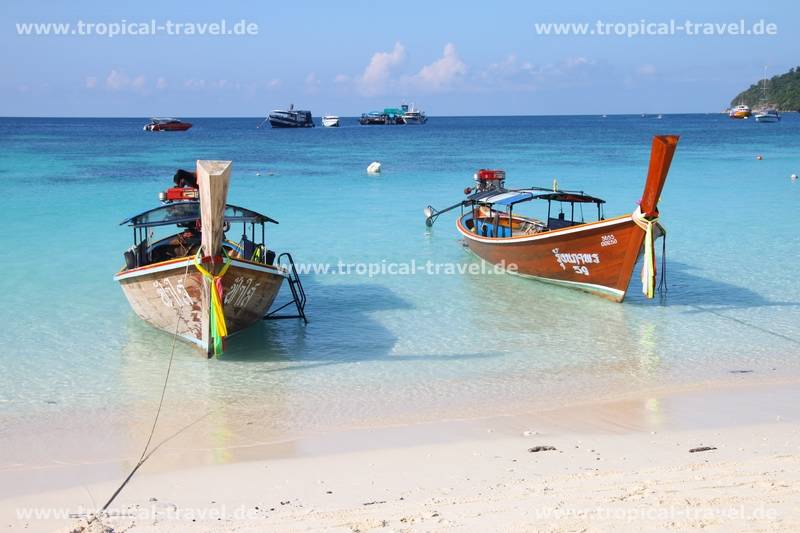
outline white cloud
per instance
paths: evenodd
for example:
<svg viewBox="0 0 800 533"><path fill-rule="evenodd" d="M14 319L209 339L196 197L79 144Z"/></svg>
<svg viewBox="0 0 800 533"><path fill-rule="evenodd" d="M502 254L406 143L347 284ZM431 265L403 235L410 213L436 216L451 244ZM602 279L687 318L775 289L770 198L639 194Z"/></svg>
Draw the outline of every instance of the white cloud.
<svg viewBox="0 0 800 533"><path fill-rule="evenodd" d="M145 89L146 79L143 75L140 75L131 80L131 87L137 91L141 91Z"/></svg>
<svg viewBox="0 0 800 533"><path fill-rule="evenodd" d="M651 76L655 75L657 71L655 66L651 64L643 64L637 68L637 73L642 76Z"/></svg>
<svg viewBox="0 0 800 533"><path fill-rule="evenodd" d="M191 90L200 90L205 89L206 85L206 81L202 79L188 79L184 81L184 87Z"/></svg>
<svg viewBox="0 0 800 533"><path fill-rule="evenodd" d="M105 80L105 89L112 91L131 91L143 94L148 92L147 78L143 75L139 75L132 78L123 70L112 69ZM86 80L86 86L93 89L98 81L93 77Z"/></svg>
<svg viewBox="0 0 800 533"><path fill-rule="evenodd" d="M535 91L541 89L555 89L575 86L591 82L600 75L601 66L594 60L583 56L569 57L557 62L539 65L534 64L528 61L522 61L514 54L509 54L504 60L491 64L476 76L474 90L489 90L504 89L518 91Z"/></svg>
<svg viewBox="0 0 800 533"><path fill-rule="evenodd" d="M282 82L281 80L276 78L277 79L273 79L268 82L268 87L271 88L277 88L281 86Z"/></svg>
<svg viewBox="0 0 800 533"><path fill-rule="evenodd" d="M431 90L439 90L446 89L451 87L463 78L467 71L467 66L458 55L455 45L451 43L447 43L444 48L442 57L430 64L423 67L413 78L416 83L423 88Z"/></svg>
<svg viewBox="0 0 800 533"><path fill-rule="evenodd" d="M168 85L166 78L162 77L158 77L156 81L156 89L161 90L166 89Z"/></svg>
<svg viewBox="0 0 800 533"><path fill-rule="evenodd" d="M405 48L400 42L396 42L392 51L388 52L378 52L374 53L369 63L360 77L358 81L360 90L363 94L370 95L380 94L386 87L391 76L391 72L393 68L401 64L405 58Z"/></svg>
<svg viewBox="0 0 800 533"><path fill-rule="evenodd" d="M344 74L339 74L337 75L336 75L333 81L338 84L344 84L349 82L350 81L350 77Z"/></svg>
<svg viewBox="0 0 800 533"><path fill-rule="evenodd" d="M128 76L124 72L113 69L108 75L105 80L105 84L107 88L113 91L117 91L122 90L128 87L130 80Z"/></svg>

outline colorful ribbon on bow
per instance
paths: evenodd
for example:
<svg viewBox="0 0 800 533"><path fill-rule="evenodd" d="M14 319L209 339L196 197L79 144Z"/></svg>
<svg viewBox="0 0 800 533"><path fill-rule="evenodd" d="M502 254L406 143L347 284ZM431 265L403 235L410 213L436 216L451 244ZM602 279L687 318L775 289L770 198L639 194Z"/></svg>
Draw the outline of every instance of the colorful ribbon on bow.
<svg viewBox="0 0 800 533"><path fill-rule="evenodd" d="M643 265L641 274L643 294L648 298L653 298L655 294L656 278L655 234L654 229L658 221L658 217L647 219L638 206L632 215L632 219L636 225L645 231L644 246L644 254Z"/></svg>
<svg viewBox="0 0 800 533"><path fill-rule="evenodd" d="M227 328L225 320L223 304L223 291L222 278L227 271L231 263L231 259L223 248L222 253L225 258L225 262L219 273L215 275L213 275L201 265L201 250L199 249L194 259L194 265L204 278L209 281L209 288L211 296L211 304L209 321L211 330L210 335L210 339L213 346L213 352L215 356L221 355L224 350L224 339L227 335Z"/></svg>

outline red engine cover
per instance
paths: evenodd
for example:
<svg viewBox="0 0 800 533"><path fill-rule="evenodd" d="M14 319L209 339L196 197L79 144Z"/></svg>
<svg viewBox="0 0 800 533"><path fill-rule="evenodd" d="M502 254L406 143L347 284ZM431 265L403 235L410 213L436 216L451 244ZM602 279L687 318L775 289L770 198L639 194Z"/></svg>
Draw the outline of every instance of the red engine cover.
<svg viewBox="0 0 800 533"><path fill-rule="evenodd" d="M505 170L481 169L477 172L478 179L482 181L497 180L505 180Z"/></svg>
<svg viewBox="0 0 800 533"><path fill-rule="evenodd" d="M198 190L190 187L183 188L175 187L167 189L166 194L166 201L187 200L193 200L199 198Z"/></svg>

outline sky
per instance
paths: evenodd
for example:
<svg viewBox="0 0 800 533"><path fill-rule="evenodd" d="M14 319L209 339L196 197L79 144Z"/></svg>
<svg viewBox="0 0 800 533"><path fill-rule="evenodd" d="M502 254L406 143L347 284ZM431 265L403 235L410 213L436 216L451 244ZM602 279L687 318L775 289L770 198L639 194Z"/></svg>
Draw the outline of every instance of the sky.
<svg viewBox="0 0 800 533"><path fill-rule="evenodd" d="M347 116L412 102L432 115L530 115L705 112L722 111L736 94L761 78L765 65L772 76L800 64L795 28L800 27L800 2L709 2L676 0L671 2L521 1L328 1L260 2L191 0L85 1L4 0L0 12L0 116L264 116L272 109L294 106L315 113ZM195 35L113 35L20 35L20 24L69 24L73 30L79 22L98 24L195 24ZM628 35L627 24L670 24L682 25L687 21L720 25L744 21L745 28L763 33L766 24L775 24L774 35L687 35L680 30L670 35ZM555 23L596 25L625 24L625 34L597 35L545 35L536 25ZM251 25L248 35L199 35L203 26L224 20L228 30L241 21Z"/></svg>

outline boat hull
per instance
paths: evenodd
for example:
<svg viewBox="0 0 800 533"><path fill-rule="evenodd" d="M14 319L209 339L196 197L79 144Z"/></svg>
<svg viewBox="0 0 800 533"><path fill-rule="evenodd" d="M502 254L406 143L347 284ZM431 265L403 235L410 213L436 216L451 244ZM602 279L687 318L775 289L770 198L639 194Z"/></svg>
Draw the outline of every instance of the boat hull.
<svg viewBox="0 0 800 533"><path fill-rule="evenodd" d="M322 121L322 125L325 127L338 127L340 126L338 117L335 118L331 117L323 117Z"/></svg>
<svg viewBox="0 0 800 533"><path fill-rule="evenodd" d="M208 312L207 295L203 294L203 277L194 265L194 258L181 258L119 272L114 278L120 285L134 312L147 323L170 334L176 334L208 354ZM240 331L262 320L275 299L287 273L276 267L237 259L233 259L228 270L222 278L224 316L229 335Z"/></svg>
<svg viewBox="0 0 800 533"><path fill-rule="evenodd" d="M180 122L182 123L158 124L149 124L145 126L145 130L154 132L167 131L186 131L192 127L192 123Z"/></svg>
<svg viewBox="0 0 800 533"><path fill-rule="evenodd" d="M280 118L276 118L270 117L269 122L272 128L309 128L314 126L313 122L297 122Z"/></svg>
<svg viewBox="0 0 800 533"><path fill-rule="evenodd" d="M466 225L472 214L466 214L457 221L457 227L469 249L479 257L493 264L502 265L513 273L586 291L617 302L623 302L634 267L642 249L645 233L633 220L631 215L534 234L501 238L483 237L472 232Z"/></svg>
<svg viewBox="0 0 800 533"><path fill-rule="evenodd" d="M409 125L422 125L427 122L427 118L423 115L403 115L403 120L404 124Z"/></svg>
<svg viewBox="0 0 800 533"><path fill-rule="evenodd" d="M755 115L756 122L769 123L774 123L780 121L780 117L776 115L770 114L759 114Z"/></svg>

